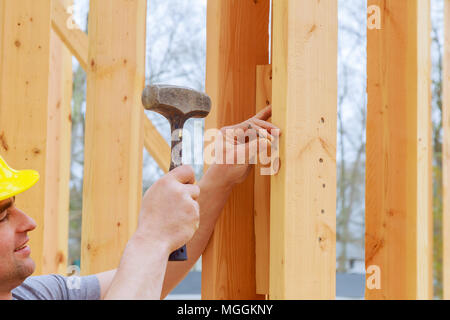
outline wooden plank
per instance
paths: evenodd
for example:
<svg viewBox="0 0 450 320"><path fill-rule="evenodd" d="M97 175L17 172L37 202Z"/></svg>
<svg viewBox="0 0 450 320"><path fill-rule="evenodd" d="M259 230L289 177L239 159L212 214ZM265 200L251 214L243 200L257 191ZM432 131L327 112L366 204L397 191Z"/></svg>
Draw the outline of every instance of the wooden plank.
<svg viewBox="0 0 450 320"><path fill-rule="evenodd" d="M46 261L50 269L62 274L67 273L69 214L69 194L71 143L71 108L72 86L72 55L64 45L57 35L52 30L51 35L51 52L49 88L49 109L48 138L51 142L48 147L47 160L49 167L53 168L49 172L49 176L53 182L52 189L45 195L49 197L50 212L51 218L46 221L46 230L47 234L51 229L55 233L53 241L49 241L48 245L53 247L54 257L49 257Z"/></svg>
<svg viewBox="0 0 450 320"><path fill-rule="evenodd" d="M168 172L170 164L171 156L171 151L170 147L165 139L161 135L157 130L157 129L149 119L146 116L144 119L144 145L146 149L156 162L161 169L166 173Z"/></svg>
<svg viewBox="0 0 450 320"><path fill-rule="evenodd" d="M63 67L62 74L63 90L61 106L61 110L59 115L61 123L60 136L60 149L59 156L60 158L59 173L60 193L58 199L59 203L58 210L60 217L58 221L58 250L59 254L58 259L59 264L58 273L63 274L67 273L68 254L69 226L70 190L71 164L71 143L72 121L72 96L73 82L72 59L72 55L66 47L61 49L63 59L62 63Z"/></svg>
<svg viewBox="0 0 450 320"><path fill-rule="evenodd" d="M272 177L271 184L270 246L270 299L333 299L335 294L336 256L335 252L336 238L336 160L337 114L337 60L338 10L336 1L296 0L274 0L273 19L273 123L282 129L279 149L281 162L279 174Z"/></svg>
<svg viewBox="0 0 450 320"><path fill-rule="evenodd" d="M51 184L47 177L48 169L46 161L47 145L52 142L47 141L48 106L49 90L48 82L49 72L50 31L51 7L50 0L37 1L31 0L3 0L0 21L2 25L0 75L0 151L10 165L17 169L31 168L39 171L41 177L37 185L17 197L17 206L32 217L37 223L37 229L29 234L31 241L32 257L36 264L36 275L50 270L44 270L44 257L53 256L52 249L45 246L45 237L52 236L43 229L49 211L45 196L47 188Z"/></svg>
<svg viewBox="0 0 450 320"><path fill-rule="evenodd" d="M86 132L83 200L82 243L82 274L93 274L117 267L123 250L130 236L135 231L142 193L143 118L144 110L140 102L145 80L146 0L99 0L90 2L89 29L89 67L87 83Z"/></svg>
<svg viewBox="0 0 450 320"><path fill-rule="evenodd" d="M261 175L261 168L267 167L258 163L255 167L254 205L255 242L256 258L256 292L260 294L269 295L269 289L270 239L270 175ZM255 113L256 113L272 103L272 65L259 65L256 70L256 102Z"/></svg>
<svg viewBox="0 0 450 320"><path fill-rule="evenodd" d="M417 36L418 56L417 67L418 71L417 98L419 107L417 112L418 122L417 136L418 146L417 156L418 160L417 177L418 177L417 194L422 196L417 197L418 204L417 233L417 258L416 262L418 266L417 273L417 299L433 299L434 295L433 288L433 188L432 184L433 178L433 167L432 163L433 155L432 137L433 129L431 114L432 103L431 84L431 4L430 0L419 0L417 11L418 15L417 20Z"/></svg>
<svg viewBox="0 0 450 320"><path fill-rule="evenodd" d="M69 7L69 3L64 3L64 0L52 0L52 27L71 52L78 60L82 68L86 71L88 70L88 37L82 30L80 27L73 23L70 12L66 9Z"/></svg>
<svg viewBox="0 0 450 320"><path fill-rule="evenodd" d="M366 299L428 299L433 297L432 286L431 156L430 66L430 0L397 1L369 0L368 5L377 5L381 8L382 30L368 30L368 99L366 165L366 268L377 266L380 271L380 289L366 289ZM367 281L373 275L367 273Z"/></svg>
<svg viewBox="0 0 450 320"><path fill-rule="evenodd" d="M269 43L268 30L270 6L270 0L253 1L249 0L208 0L207 15L207 71L206 90L213 100L212 112L206 120L206 128L220 128L226 125L231 125L245 120L254 114L255 96L256 84L256 65L267 64L269 59L268 52ZM259 299L264 297L256 294L255 269L254 209L253 202L254 178L252 172L245 182L235 187L217 223L216 228L202 259L202 299Z"/></svg>
<svg viewBox="0 0 450 320"><path fill-rule="evenodd" d="M4 31L4 19L5 3L4 1L0 1L0 73L1 73L3 69L2 66L3 59L4 43L3 45L4 39L3 29ZM2 82L2 78L0 75L0 87L1 89Z"/></svg>
<svg viewBox="0 0 450 320"><path fill-rule="evenodd" d="M3 35L5 21L4 17L5 11L5 1L0 1L0 91L2 87L2 80L3 76L1 75L3 71L3 52L5 51L4 44L4 33ZM0 149L3 153L4 147ZM0 113L1 111L1 104L0 106Z"/></svg>
<svg viewBox="0 0 450 320"><path fill-rule="evenodd" d="M63 0L54 0L52 8L52 15L53 13L52 24L53 28L72 53L78 60L83 69L87 72L88 56L88 36L82 31L80 27L75 25L72 29L67 28L67 22L70 16L67 12L67 5L63 4ZM148 118L144 118L144 145L146 149L164 172L168 172L168 168L170 163L170 147Z"/></svg>
<svg viewBox="0 0 450 320"><path fill-rule="evenodd" d="M445 0L444 19L444 35L445 39L443 64L444 62L442 89L443 87L443 128L444 132L443 139L443 214L443 269L443 294L445 300L450 300L450 167L449 169L450 162L450 0Z"/></svg>

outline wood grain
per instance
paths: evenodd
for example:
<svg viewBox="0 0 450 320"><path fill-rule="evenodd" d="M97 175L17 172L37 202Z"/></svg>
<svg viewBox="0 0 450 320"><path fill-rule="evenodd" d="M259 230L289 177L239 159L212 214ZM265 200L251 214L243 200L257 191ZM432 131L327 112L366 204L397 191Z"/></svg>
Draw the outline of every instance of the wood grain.
<svg viewBox="0 0 450 320"><path fill-rule="evenodd" d="M46 237L56 241L53 232L44 232L46 219L49 214L48 204L45 196L47 189L52 183L48 178L47 153L48 142L47 137L49 89L48 79L50 70L49 66L50 60L51 0L38 1L32 0L2 0L0 6L0 71L0 152L7 162L15 169L33 169L38 171L41 177L38 183L31 189L17 196L17 207L33 218L37 224L37 229L29 233L30 239L31 255L36 264L35 274L41 274L52 270L44 268L44 259L54 257L53 248L46 247Z"/></svg>
<svg viewBox="0 0 450 320"><path fill-rule="evenodd" d="M51 186L46 193L49 213L46 217L45 226L46 235L54 233L53 237L46 237L48 247L52 247L53 256L45 258L45 270L65 275L67 271L69 224L69 185L71 169L71 109L72 87L72 55L56 34L52 30L51 37L49 92L48 119L48 141L47 164L50 169L48 175Z"/></svg>
<svg viewBox="0 0 450 320"><path fill-rule="evenodd" d="M117 267L127 241L136 228L142 193L143 111L140 101L145 79L146 0L97 0L90 2L89 29L89 57L88 61L85 156L83 197L82 241L81 272L85 274L97 273Z"/></svg>
<svg viewBox="0 0 450 320"><path fill-rule="evenodd" d="M70 51L77 59L83 69L87 72L88 71L88 36L83 32L79 26L76 26L72 29L67 28L67 22L70 16L67 12L67 5L61 0L53 0L52 11L52 27ZM168 168L170 161L170 148L167 143L148 118L144 118L144 145L146 149L164 172L168 172ZM136 103L141 104L140 100Z"/></svg>
<svg viewBox="0 0 450 320"><path fill-rule="evenodd" d="M368 30L367 52L368 56L368 98L366 164L366 268L374 264L380 268L381 289L366 289L366 299L432 299L432 226L431 195L431 140L430 77L430 4L428 0L397 1L393 0L369 0L368 5L376 5L381 8L382 30Z"/></svg>
<svg viewBox="0 0 450 320"><path fill-rule="evenodd" d="M273 5L273 123L282 129L279 148L281 164L279 173L271 178L270 251L270 299L333 299L335 295L336 263L336 154L337 120L337 67L338 9L336 1L296 0L274 0Z"/></svg>
<svg viewBox="0 0 450 320"><path fill-rule="evenodd" d="M261 174L261 169L267 166L258 163L255 167L254 205L255 242L256 258L256 292L260 294L269 295L269 275L270 253L270 185L271 176ZM272 65L262 65L257 67L256 72L256 101L255 114L272 103Z"/></svg>
<svg viewBox="0 0 450 320"><path fill-rule="evenodd" d="M207 61L206 92L212 98L213 104L211 113L206 120L206 129L223 127L241 122L253 116L255 108L256 66L269 63L269 39L268 35L270 4L270 0L208 0L207 15ZM246 181L234 189L216 225L215 231L203 256L202 279L202 299L260 299L265 297L256 294L255 271L254 199L254 185L253 172Z"/></svg>
<svg viewBox="0 0 450 320"><path fill-rule="evenodd" d="M67 9L72 3L65 3L64 0L52 0L52 27L71 52L78 60L82 68L86 71L88 70L88 37L79 26L73 24L73 20Z"/></svg>

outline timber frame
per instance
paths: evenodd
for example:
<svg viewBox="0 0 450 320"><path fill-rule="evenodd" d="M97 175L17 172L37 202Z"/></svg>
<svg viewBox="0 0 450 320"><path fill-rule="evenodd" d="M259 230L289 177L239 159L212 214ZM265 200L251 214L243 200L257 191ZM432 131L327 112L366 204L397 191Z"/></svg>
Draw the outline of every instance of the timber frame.
<svg viewBox="0 0 450 320"><path fill-rule="evenodd" d="M202 299L334 299L336 290L336 185L338 0L207 0L207 59L206 90L213 100L213 110L206 121L206 128L218 128L243 121L269 103L273 106L273 121L283 132L279 145L280 171L271 177L260 175L259 165L231 194L203 256ZM145 148L164 172L168 171L170 147L143 112L140 96L145 83L146 0L90 0L89 35L77 27L68 28L70 0L1 0L0 5L0 153L16 167L37 169L41 175L40 183L18 199L18 205L34 218L39 226L30 237L38 273L66 273L67 263L71 128L72 56L76 57L87 76L87 98L82 243L82 273L88 275L117 267L123 249L136 226L142 186L142 153ZM368 5L380 8L381 28L367 30L367 90L368 96L366 161L366 232L365 236L367 280L371 282L372 270L380 271L381 287L366 287L366 299L433 299L432 266L433 241L432 208L430 0L368 0ZM450 0L445 0L445 32L443 118L444 298L450 298Z"/></svg>

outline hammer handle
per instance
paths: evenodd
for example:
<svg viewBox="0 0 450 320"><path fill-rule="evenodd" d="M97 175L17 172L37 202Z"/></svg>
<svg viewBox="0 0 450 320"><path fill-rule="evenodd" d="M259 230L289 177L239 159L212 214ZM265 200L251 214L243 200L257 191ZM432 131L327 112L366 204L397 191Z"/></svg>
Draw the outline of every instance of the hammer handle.
<svg viewBox="0 0 450 320"><path fill-rule="evenodd" d="M182 165L181 161L182 159L182 129L184 124L184 120L182 121L171 121L171 128L172 134L171 141L172 139L171 146L171 162L169 171L170 171ZM186 245L178 249L171 253L169 257L169 261L185 261L188 259ZM179 161L175 161L176 158Z"/></svg>

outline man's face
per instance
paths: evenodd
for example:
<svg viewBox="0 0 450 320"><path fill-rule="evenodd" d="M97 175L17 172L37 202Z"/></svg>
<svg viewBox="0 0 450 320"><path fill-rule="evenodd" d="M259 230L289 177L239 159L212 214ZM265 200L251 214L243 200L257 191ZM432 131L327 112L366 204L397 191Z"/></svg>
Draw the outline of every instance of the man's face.
<svg viewBox="0 0 450 320"><path fill-rule="evenodd" d="M36 228L36 223L24 213L15 207L15 198L11 198L0 202L0 290L13 288L19 285L29 276L34 272L35 265L30 256L31 250L27 245L28 239L27 232L31 231Z"/></svg>

